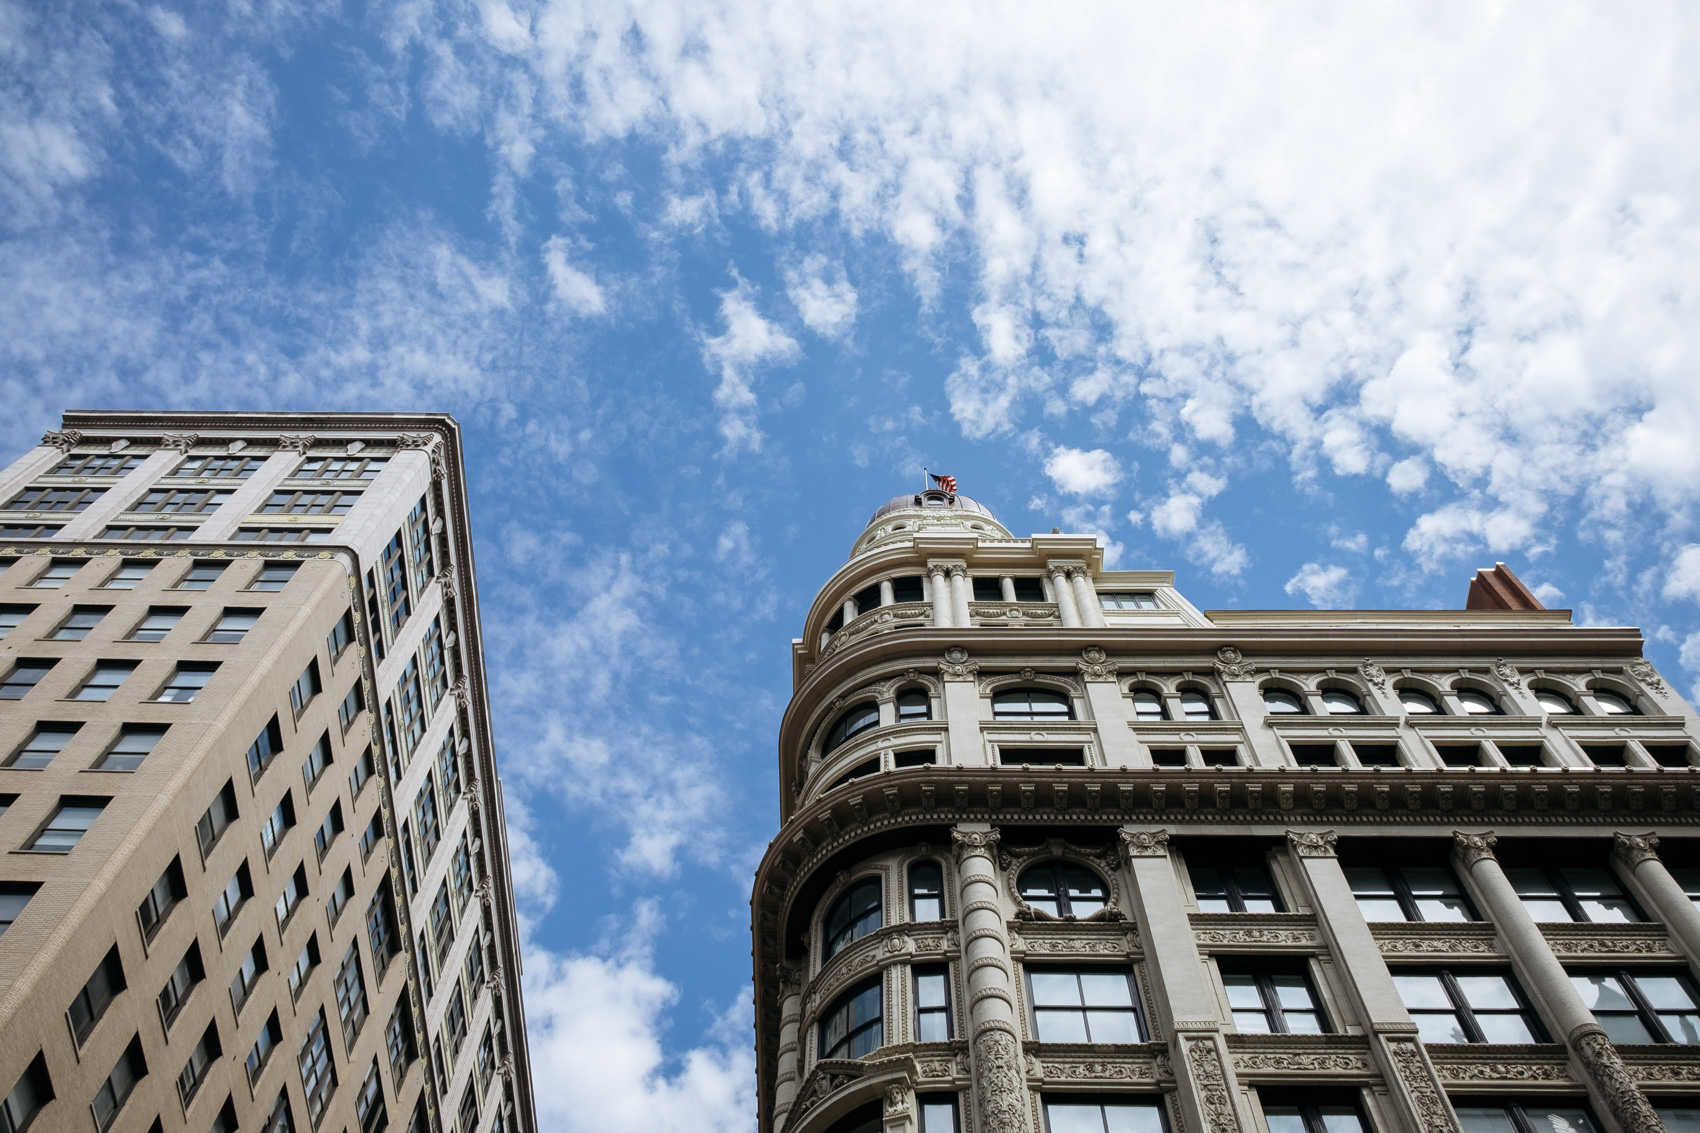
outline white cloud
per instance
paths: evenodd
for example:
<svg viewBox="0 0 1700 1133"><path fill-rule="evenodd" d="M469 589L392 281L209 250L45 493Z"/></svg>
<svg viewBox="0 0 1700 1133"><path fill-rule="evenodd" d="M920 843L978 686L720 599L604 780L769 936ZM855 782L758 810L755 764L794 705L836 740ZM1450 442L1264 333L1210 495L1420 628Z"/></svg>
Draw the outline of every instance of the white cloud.
<svg viewBox="0 0 1700 1133"><path fill-rule="evenodd" d="M581 317L604 314L606 307L605 295L592 276L572 265L568 259L568 242L557 234L543 244L543 256L556 302L569 313Z"/></svg>
<svg viewBox="0 0 1700 1133"><path fill-rule="evenodd" d="M1349 608L1355 598L1357 587L1346 568L1338 565L1325 565L1307 561L1283 587L1289 595L1302 593L1307 601L1317 608Z"/></svg>
<svg viewBox="0 0 1700 1133"><path fill-rule="evenodd" d="M1681 548L1670 567L1663 587L1663 596L1668 599L1687 598L1700 599L1700 544L1690 544Z"/></svg>
<svg viewBox="0 0 1700 1133"><path fill-rule="evenodd" d="M805 325L823 337L835 340L846 336L855 324L858 308L858 295L847 279L841 264L829 265L825 256L817 254L806 258L800 268L786 272L788 294Z"/></svg>
<svg viewBox="0 0 1700 1133"><path fill-rule="evenodd" d="M1057 445L1052 451L1043 469L1059 490L1078 495L1098 495L1114 487L1122 479L1122 469L1113 455L1102 448L1088 451Z"/></svg>
<svg viewBox="0 0 1700 1133"><path fill-rule="evenodd" d="M1542 582L1530 588L1533 596L1545 606L1551 608L1564 600L1565 596L1564 592L1552 583Z"/></svg>
<svg viewBox="0 0 1700 1133"><path fill-rule="evenodd" d="M798 344L777 325L763 318L755 304L757 289L734 273L735 286L717 293L721 298L720 316L726 330L720 335L703 339L702 349L704 363L720 372L721 380L712 397L721 414L719 428L724 441L724 455L735 455L742 450L758 451L764 439L756 422L759 405L752 386L754 369L765 364L790 362L800 354Z"/></svg>
<svg viewBox="0 0 1700 1133"><path fill-rule="evenodd" d="M1404 495L1421 489L1427 482L1429 470L1426 462L1420 458L1412 457L1395 463L1389 467L1386 477L1387 484L1397 494Z"/></svg>

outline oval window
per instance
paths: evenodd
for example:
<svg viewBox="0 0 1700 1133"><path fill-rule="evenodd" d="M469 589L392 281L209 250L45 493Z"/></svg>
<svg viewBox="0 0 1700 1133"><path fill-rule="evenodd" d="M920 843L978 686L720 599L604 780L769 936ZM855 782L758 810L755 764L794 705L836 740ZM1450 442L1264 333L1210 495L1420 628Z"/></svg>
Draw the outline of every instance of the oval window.
<svg viewBox="0 0 1700 1133"><path fill-rule="evenodd" d="M1290 691L1282 689L1266 689L1263 694L1267 711L1271 714L1306 714L1304 703L1298 695Z"/></svg>
<svg viewBox="0 0 1700 1133"><path fill-rule="evenodd" d="M822 755L827 754L854 736L878 726L879 720L878 706L873 702L864 702L849 709L829 728L822 745Z"/></svg>
<svg viewBox="0 0 1700 1133"><path fill-rule="evenodd" d="M1321 702L1330 714L1364 714L1364 708L1358 697L1347 691L1336 689L1323 690L1320 696Z"/></svg>
<svg viewBox="0 0 1700 1133"><path fill-rule="evenodd" d="M1439 702L1427 692L1413 688L1399 689L1398 695L1400 702L1407 714L1414 715L1437 715L1442 714Z"/></svg>

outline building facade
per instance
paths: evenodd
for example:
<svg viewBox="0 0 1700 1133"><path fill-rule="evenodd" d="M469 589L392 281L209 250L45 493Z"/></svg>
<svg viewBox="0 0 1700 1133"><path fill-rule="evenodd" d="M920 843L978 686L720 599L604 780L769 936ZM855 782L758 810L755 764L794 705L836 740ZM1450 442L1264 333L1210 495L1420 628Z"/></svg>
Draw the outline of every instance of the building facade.
<svg viewBox="0 0 1700 1133"><path fill-rule="evenodd" d="M443 415L74 413L0 475L0 1084L0 1128L111 1131L535 1131L520 983L519 945L490 727L459 426Z"/></svg>
<svg viewBox="0 0 1700 1133"><path fill-rule="evenodd" d="M782 826L759 865L751 895L761 1133L1684 1133L1700 1127L1700 856L1694 711L1643 657L1638 630L1574 625L1567 611L1544 610L1503 565L1477 574L1463 611L1198 611L1164 571L1105 571L1093 537L1052 533L1019 540L971 498L930 491L882 506L819 594L793 647L794 691L778 737Z"/></svg>

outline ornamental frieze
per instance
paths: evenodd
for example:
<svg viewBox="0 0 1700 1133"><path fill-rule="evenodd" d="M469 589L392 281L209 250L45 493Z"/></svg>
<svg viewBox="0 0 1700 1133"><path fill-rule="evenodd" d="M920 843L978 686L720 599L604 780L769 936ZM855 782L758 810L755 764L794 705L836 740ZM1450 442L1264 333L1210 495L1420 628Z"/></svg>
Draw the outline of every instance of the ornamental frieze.
<svg viewBox="0 0 1700 1133"><path fill-rule="evenodd" d="M1317 947L1320 940L1314 917L1308 914L1290 913L1199 913L1189 917L1199 944L1215 951L1240 947L1285 947L1306 949Z"/></svg>
<svg viewBox="0 0 1700 1133"><path fill-rule="evenodd" d="M1559 1083L1575 1081L1569 1070L1568 1052L1562 1044L1541 1044L1495 1045L1490 1048L1468 1044L1426 1044L1426 1049L1436 1074L1443 1083Z"/></svg>
<svg viewBox="0 0 1700 1133"><path fill-rule="evenodd" d="M1683 958L1673 947L1663 925L1651 924L1565 924L1547 923L1539 926L1548 945L1558 957L1590 957L1619 956L1680 962Z"/></svg>
<svg viewBox="0 0 1700 1133"><path fill-rule="evenodd" d="M1236 1073L1251 1080L1276 1081L1287 1075L1373 1076L1377 1073L1368 1048L1368 1040L1361 1036L1347 1035L1266 1035L1233 1034L1224 1036Z"/></svg>
<svg viewBox="0 0 1700 1133"><path fill-rule="evenodd" d="M1500 956L1501 950L1493 925L1485 923L1441 923L1433 924L1380 922L1369 926L1382 954L1391 956L1460 957Z"/></svg>

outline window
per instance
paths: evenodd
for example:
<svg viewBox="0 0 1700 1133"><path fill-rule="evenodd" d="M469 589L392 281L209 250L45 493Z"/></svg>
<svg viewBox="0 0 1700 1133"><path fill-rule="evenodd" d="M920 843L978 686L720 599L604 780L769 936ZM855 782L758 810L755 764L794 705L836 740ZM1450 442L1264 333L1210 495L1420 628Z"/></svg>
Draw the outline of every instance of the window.
<svg viewBox="0 0 1700 1133"><path fill-rule="evenodd" d="M21 914L36 890L37 884L24 882L0 882L0 936L3 936Z"/></svg>
<svg viewBox="0 0 1700 1133"><path fill-rule="evenodd" d="M138 923L145 941L151 942L165 921L176 906L187 894L179 857L174 857L143 899L137 910Z"/></svg>
<svg viewBox="0 0 1700 1133"><path fill-rule="evenodd" d="M397 1002L386 1027L385 1044L394 1077L398 1084L417 1055L417 1051L408 999L404 997Z"/></svg>
<svg viewBox="0 0 1700 1133"><path fill-rule="evenodd" d="M935 861L919 861L909 865L908 874L910 898L910 919L917 922L936 921L943 918L943 878L942 867Z"/></svg>
<svg viewBox="0 0 1700 1133"><path fill-rule="evenodd" d="M468 1026L465 999L461 985L457 981L451 992L444 1018L445 1023L450 1042L450 1049L453 1055L458 1055L468 1035Z"/></svg>
<svg viewBox="0 0 1700 1133"><path fill-rule="evenodd" d="M1042 1097L1048 1133L1165 1133L1167 1126L1159 1101L1117 1099L1100 1101L1068 1095Z"/></svg>
<svg viewBox="0 0 1700 1133"><path fill-rule="evenodd" d="M403 750L410 755L425 732L426 715L419 677L417 658L409 660L398 681L396 695L400 734Z"/></svg>
<svg viewBox="0 0 1700 1133"><path fill-rule="evenodd" d="M0 686L0 700L19 700L38 683L54 667L55 661L50 659L33 659L21 658L16 661Z"/></svg>
<svg viewBox="0 0 1700 1133"><path fill-rule="evenodd" d="M210 1022L200 1039L192 1049L187 1061L177 1077L177 1088L182 1103L186 1108L204 1080L208 1069L222 1053L215 1022Z"/></svg>
<svg viewBox="0 0 1700 1133"><path fill-rule="evenodd" d="M470 1081L463 1093L458 1110L457 1120L459 1133L475 1133L478 1117L478 1100L474 1085Z"/></svg>
<svg viewBox="0 0 1700 1133"><path fill-rule="evenodd" d="M897 719L899 723L931 720L929 694L924 690L906 690L898 695L896 702Z"/></svg>
<svg viewBox="0 0 1700 1133"><path fill-rule="evenodd" d="M434 788L428 778L415 801L414 810L415 825L421 845L421 860L429 869L429 863L440 840L440 829Z"/></svg>
<svg viewBox="0 0 1700 1133"><path fill-rule="evenodd" d="M152 571L153 564L147 562L125 561L102 582L102 588L118 590L132 590Z"/></svg>
<svg viewBox="0 0 1700 1133"><path fill-rule="evenodd" d="M345 868L327 903L327 915L329 924L334 928L339 920L343 910L354 897L354 884L350 868Z"/></svg>
<svg viewBox="0 0 1700 1133"><path fill-rule="evenodd" d="M315 931L310 937L294 963L287 977L292 999L298 999L308 978L320 962L320 953Z"/></svg>
<svg viewBox="0 0 1700 1133"><path fill-rule="evenodd" d="M61 800L48 820L39 828L25 848L32 851L47 853L68 853L74 848L100 815L108 800L65 796Z"/></svg>
<svg viewBox="0 0 1700 1133"><path fill-rule="evenodd" d="M274 855L283 838L296 821L292 796L287 790L275 808L263 824L260 831L263 849L268 860Z"/></svg>
<svg viewBox="0 0 1700 1133"><path fill-rule="evenodd" d="M36 607L32 605L10 604L0 605L0 639L9 636L10 632L18 627L23 621Z"/></svg>
<svg viewBox="0 0 1700 1133"><path fill-rule="evenodd" d="M367 746L356 760L353 768L350 773L351 796L358 799L365 785L375 773L375 765L371 747Z"/></svg>
<svg viewBox="0 0 1700 1133"><path fill-rule="evenodd" d="M289 695L290 702L295 719L299 720L306 707L322 690L322 686L316 657L315 657L301 673L291 688Z"/></svg>
<svg viewBox="0 0 1700 1133"><path fill-rule="evenodd" d="M447 692L449 685L449 678L440 618L434 618L428 630L423 644L425 685L433 707L437 704Z"/></svg>
<svg viewBox="0 0 1700 1133"><path fill-rule="evenodd" d="M209 456L195 455L189 457L170 474L175 478L247 479L265 463L265 458L257 456Z"/></svg>
<svg viewBox="0 0 1700 1133"><path fill-rule="evenodd" d="M273 1050L282 1042L283 1036L278 1014L275 1008L259 1030L255 1041L245 1061L246 1074L250 1084L256 1082L266 1065Z"/></svg>
<svg viewBox="0 0 1700 1133"><path fill-rule="evenodd" d="M247 750L246 760L252 782L258 780L282 748L281 730L278 718L275 714Z"/></svg>
<svg viewBox="0 0 1700 1133"><path fill-rule="evenodd" d="M1187 721L1208 721L1216 718L1216 713L1210 697L1205 692L1194 690L1181 691L1180 700L1183 716Z"/></svg>
<svg viewBox="0 0 1700 1133"><path fill-rule="evenodd" d="M1103 881L1090 870L1054 859L1031 866L1020 877L1018 888L1021 899L1036 911L1063 918L1085 918L1097 913L1106 907L1107 891Z"/></svg>
<svg viewBox="0 0 1700 1133"><path fill-rule="evenodd" d="M332 529L300 526L274 528L270 527L244 527L238 529L234 538L240 541L287 543L324 542L329 539Z"/></svg>
<svg viewBox="0 0 1700 1133"><path fill-rule="evenodd" d="M113 999L128 987L117 948L114 944L72 1001L67 1011L68 1019L75 1042L80 1047L85 1043Z"/></svg>
<svg viewBox="0 0 1700 1133"><path fill-rule="evenodd" d="M1340 715L1348 715L1365 714L1366 710L1360 698L1354 693L1340 689L1325 689L1320 694L1319 698L1327 714Z"/></svg>
<svg viewBox="0 0 1700 1133"><path fill-rule="evenodd" d="M230 996L234 1012L239 1016L242 1009L251 996L260 977L268 968L268 958L263 935L256 937L254 944L244 955L230 985Z"/></svg>
<svg viewBox="0 0 1700 1133"><path fill-rule="evenodd" d="M355 630L351 609L344 613L327 637L327 646L328 654L334 664L353 641Z"/></svg>
<svg viewBox="0 0 1700 1133"><path fill-rule="evenodd" d="M50 473L54 476L120 477L140 466L144 459L142 454L123 455L118 453L86 454L75 453L68 456Z"/></svg>
<svg viewBox="0 0 1700 1133"><path fill-rule="evenodd" d="M76 574L82 565L80 561L68 560L53 560L46 569L36 576L30 584L31 588L52 589L59 589Z"/></svg>
<svg viewBox="0 0 1700 1133"><path fill-rule="evenodd" d="M126 510L133 513L202 514L215 510L234 493L230 490L199 490L151 489Z"/></svg>
<svg viewBox="0 0 1700 1133"><path fill-rule="evenodd" d="M1456 692L1456 698L1466 714L1473 715L1502 715L1503 711L1493 697L1487 693L1473 689L1463 689Z"/></svg>
<svg viewBox="0 0 1700 1133"><path fill-rule="evenodd" d="M351 943L340 964L335 983L337 1004L345 1042L345 1049L352 1049L356 1038L369 1012L367 997L356 944Z"/></svg>
<svg viewBox="0 0 1700 1133"><path fill-rule="evenodd" d="M1304 701L1299 694L1285 689L1270 688L1263 691L1263 698L1267 713L1271 715L1303 715L1308 714Z"/></svg>
<svg viewBox="0 0 1700 1133"><path fill-rule="evenodd" d="M278 592L283 590L297 570L298 564L290 563L265 563L248 586L249 591L263 592Z"/></svg>
<svg viewBox="0 0 1700 1133"><path fill-rule="evenodd" d="M245 860L223 888L215 902L213 910L215 925L221 937L228 931L242 908L252 896L253 892L248 866Z"/></svg>
<svg viewBox="0 0 1700 1133"><path fill-rule="evenodd" d="M1066 694L1054 690L1035 688L1022 688L994 694L992 698L993 715L995 719L1046 721L1060 721L1073 719L1073 711Z"/></svg>
<svg viewBox="0 0 1700 1133"><path fill-rule="evenodd" d="M1530 1043L1544 1040L1539 1023L1509 973L1477 968L1415 970L1394 968L1392 977L1402 999L1416 1023L1421 1041L1437 1043Z"/></svg>
<svg viewBox="0 0 1700 1133"><path fill-rule="evenodd" d="M6 505L4 511L81 512L102 497L108 489L104 487L66 487L32 486L20 492Z"/></svg>
<svg viewBox="0 0 1700 1133"><path fill-rule="evenodd" d="M1596 688L1589 691L1596 704L1604 715L1640 715L1638 709L1622 694L1609 690Z"/></svg>
<svg viewBox="0 0 1700 1133"><path fill-rule="evenodd" d="M925 748L897 751L893 757L894 768L900 769L919 766L932 766L937 764L937 753L935 749Z"/></svg>
<svg viewBox="0 0 1700 1133"><path fill-rule="evenodd" d="M1129 971L1104 968L1068 968L1039 966L1027 968L1030 998L1033 1008L1035 1031L1040 1042L1134 1043L1144 1041L1145 1033Z"/></svg>
<svg viewBox="0 0 1700 1133"><path fill-rule="evenodd" d="M1585 1107L1573 1103L1573 1099L1554 1099L1553 1103L1538 1103L1498 1105L1454 1105L1463 1133L1604 1133ZM1667 1122L1666 1128L1675 1131Z"/></svg>
<svg viewBox="0 0 1700 1133"><path fill-rule="evenodd" d="M175 541L187 539L194 533L195 528L180 526L155 526L126 524L107 526L100 536L105 539L157 542Z"/></svg>
<svg viewBox="0 0 1700 1133"><path fill-rule="evenodd" d="M193 941L169 976L156 998L162 1022L167 1029L174 1023L195 986L206 977L198 943Z"/></svg>
<svg viewBox="0 0 1700 1133"><path fill-rule="evenodd" d="M464 969L466 986L471 989L470 993L476 997L479 988L485 983L486 977L483 940L480 935L473 945L468 948Z"/></svg>
<svg viewBox="0 0 1700 1133"><path fill-rule="evenodd" d="M818 1026L819 1034L819 1058L861 1058L883 1046L881 983L877 977L852 988L824 1013Z"/></svg>
<svg viewBox="0 0 1700 1133"><path fill-rule="evenodd" d="M368 942L378 978L381 982L391 958L401 951L396 933L394 909L388 885L381 887L370 902L366 916L366 926Z"/></svg>
<svg viewBox="0 0 1700 1133"><path fill-rule="evenodd" d="M237 801L232 780L228 780L196 824L196 832L203 860L225 831L238 817Z"/></svg>
<svg viewBox="0 0 1700 1133"><path fill-rule="evenodd" d="M477 1069L480 1089L485 1089L494 1075L496 1066L494 1038L491 1027L487 1024L478 1048L477 1061Z"/></svg>
<svg viewBox="0 0 1700 1133"><path fill-rule="evenodd" d="M126 640L142 642L159 642L176 626L187 611L187 607L167 607L153 606L129 634Z"/></svg>
<svg viewBox="0 0 1700 1133"><path fill-rule="evenodd" d="M1162 696L1157 691L1149 689L1135 689L1131 695L1135 718L1139 722L1158 722L1167 718L1167 714Z"/></svg>
<svg viewBox="0 0 1700 1133"><path fill-rule="evenodd" d="M340 799L332 805L315 834L314 841L317 859L322 861L331 844L344 828L343 816Z"/></svg>
<svg viewBox="0 0 1700 1133"><path fill-rule="evenodd" d="M288 881L275 903L274 913L281 934L283 929L308 893L308 884L304 866L298 866Z"/></svg>
<svg viewBox="0 0 1700 1133"><path fill-rule="evenodd" d="M833 723L826 732L821 751L825 755L855 736L877 727L879 723L879 713L877 703L865 702L850 708Z"/></svg>
<svg viewBox="0 0 1700 1133"><path fill-rule="evenodd" d="M384 836L381 814L374 814L373 818L362 833L359 843L359 849L362 862L365 862Z"/></svg>
<svg viewBox="0 0 1700 1133"><path fill-rule="evenodd" d="M356 1103L357 1117L362 1133L379 1133L387 1127L387 1117L377 1060L374 1058L357 1096Z"/></svg>
<svg viewBox="0 0 1700 1133"><path fill-rule="evenodd" d="M281 1090L263 1127L262 1133L297 1133L296 1127L291 1106L289 1101L287 1088Z"/></svg>
<svg viewBox="0 0 1700 1133"><path fill-rule="evenodd" d="M95 769L118 772L132 772L138 769L168 730L167 725L135 724L126 724L121 727L119 735L95 765Z"/></svg>
<svg viewBox="0 0 1700 1133"><path fill-rule="evenodd" d="M1460 922L1475 920L1469 904L1449 869L1443 866L1348 866L1343 870L1365 921Z"/></svg>
<svg viewBox="0 0 1700 1133"><path fill-rule="evenodd" d="M203 640L209 643L240 643L248 631L254 627L263 612L261 609L243 608L226 608L218 621Z"/></svg>
<svg viewBox="0 0 1700 1133"><path fill-rule="evenodd" d="M320 780L332 762L332 750L327 732L313 746L303 764L303 778L309 793Z"/></svg>
<svg viewBox="0 0 1700 1133"><path fill-rule="evenodd" d="M404 878L410 896L417 894L418 882L408 821L404 820L401 827L400 838L400 846Z"/></svg>
<svg viewBox="0 0 1700 1133"><path fill-rule="evenodd" d="M411 613L411 607L406 575L402 532L398 530L380 554L380 567L383 578L383 589L389 616L389 626L392 634L401 628Z"/></svg>
<svg viewBox="0 0 1700 1133"><path fill-rule="evenodd" d="M387 463L387 457L373 457L365 458L350 456L345 458L331 458L319 457L306 460L294 474L293 479L374 479L382 472Z"/></svg>
<svg viewBox="0 0 1700 1133"><path fill-rule="evenodd" d="M91 1107L97 1128L103 1132L112 1125L116 1116L133 1091L136 1083L148 1073L138 1036L133 1038L92 1100Z"/></svg>
<svg viewBox="0 0 1700 1133"><path fill-rule="evenodd" d="M451 809L462 791L456 732L452 728L438 752L436 771L438 783L442 790L442 801L445 811Z"/></svg>
<svg viewBox="0 0 1700 1133"><path fill-rule="evenodd" d="M1107 610L1155 610L1161 608L1154 592L1102 592L1099 596L1102 607Z"/></svg>
<svg viewBox="0 0 1700 1133"><path fill-rule="evenodd" d="M310 1120L313 1126L318 1126L337 1084L328 1041L328 1030L324 1013L321 1009L298 1050L298 1062Z"/></svg>
<svg viewBox="0 0 1700 1133"><path fill-rule="evenodd" d="M217 671L218 663L180 662L171 678L157 693L155 700L164 703L191 703L209 681L212 674Z"/></svg>
<svg viewBox="0 0 1700 1133"><path fill-rule="evenodd" d="M63 529L63 524L11 523L9 524L0 524L0 538L13 539L42 539L54 537Z"/></svg>
<svg viewBox="0 0 1700 1133"><path fill-rule="evenodd" d="M1302 967L1224 960L1220 964L1222 978L1236 1028L1241 1033L1273 1033L1316 1034L1327 1033L1329 1028L1319 1002Z"/></svg>
<svg viewBox="0 0 1700 1133"><path fill-rule="evenodd" d="M1189 865L1188 870L1201 912L1280 912L1283 908L1269 871L1262 865L1239 866Z"/></svg>
<svg viewBox="0 0 1700 1133"><path fill-rule="evenodd" d="M877 876L858 880L834 904L824 923L824 949L823 960L829 959L851 943L877 930L882 924L881 882Z"/></svg>
<svg viewBox="0 0 1700 1133"><path fill-rule="evenodd" d="M1650 1043L1700 1044L1700 1004L1693 982L1681 971L1632 972L1627 970L1571 972L1571 982L1613 1043L1643 1044Z"/></svg>
<svg viewBox="0 0 1700 1133"><path fill-rule="evenodd" d="M1574 703L1565 695L1557 690L1546 688L1533 689L1534 698L1545 713L1556 715L1565 715L1576 714L1577 709Z"/></svg>
<svg viewBox="0 0 1700 1133"><path fill-rule="evenodd" d="M1370 1133L1367 1124L1350 1096L1328 1097L1329 1091L1304 1091L1301 1095L1286 1091L1260 1091L1260 1098L1269 1133Z"/></svg>
<svg viewBox="0 0 1700 1133"><path fill-rule="evenodd" d="M1596 867L1513 867L1504 870L1531 917L1538 922L1630 923L1644 920L1607 869Z"/></svg>
<svg viewBox="0 0 1700 1133"><path fill-rule="evenodd" d="M363 685L357 681L350 689L338 708L338 720L341 733L345 736L364 708Z"/></svg>
<svg viewBox="0 0 1700 1133"><path fill-rule="evenodd" d="M208 590L221 576L225 568L225 563L198 562L191 566L187 573L183 575L175 588L180 590L201 591Z"/></svg>
<svg viewBox="0 0 1700 1133"><path fill-rule="evenodd" d="M55 1096L42 1054L38 1053L0 1104L0 1133L19 1133L31 1124L34 1118Z"/></svg>
<svg viewBox="0 0 1700 1133"><path fill-rule="evenodd" d="M433 937L436 942L436 958L439 965L443 962L453 944L455 926L448 885L446 881L440 887L429 911L429 915Z"/></svg>
<svg viewBox="0 0 1700 1133"><path fill-rule="evenodd" d="M368 626L372 637L372 644L376 660L380 662L385 658L384 638L375 571L369 568L365 577Z"/></svg>
<svg viewBox="0 0 1700 1133"><path fill-rule="evenodd" d="M49 636L49 640L68 641L82 641L113 607L107 606L77 605Z"/></svg>
<svg viewBox="0 0 1700 1133"><path fill-rule="evenodd" d="M39 723L26 740L5 762L4 767L35 770L45 768L81 728L81 723Z"/></svg>
<svg viewBox="0 0 1700 1133"><path fill-rule="evenodd" d="M474 884L472 862L464 833L451 861L450 873L455 895L457 916L464 910L473 893Z"/></svg>
<svg viewBox="0 0 1700 1133"><path fill-rule="evenodd" d="M1668 1104L1657 1104L1656 1111L1667 1133L1700 1133L1700 1108L1688 1107L1674 1107ZM1578 1133L1595 1133L1594 1127L1581 1126ZM1539 1133L1549 1133L1544 1129Z"/></svg>
<svg viewBox="0 0 1700 1133"><path fill-rule="evenodd" d="M345 516L361 498L362 493L358 491L332 491L320 492L283 490L274 492L262 507L257 510L264 514L320 515Z"/></svg>
<svg viewBox="0 0 1700 1133"><path fill-rule="evenodd" d="M112 695L137 666L137 661L99 661L72 697L76 700L102 702L109 700Z"/></svg>

